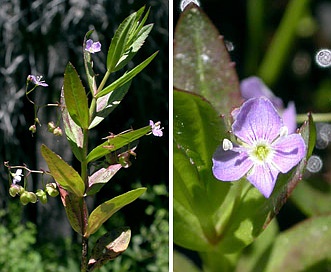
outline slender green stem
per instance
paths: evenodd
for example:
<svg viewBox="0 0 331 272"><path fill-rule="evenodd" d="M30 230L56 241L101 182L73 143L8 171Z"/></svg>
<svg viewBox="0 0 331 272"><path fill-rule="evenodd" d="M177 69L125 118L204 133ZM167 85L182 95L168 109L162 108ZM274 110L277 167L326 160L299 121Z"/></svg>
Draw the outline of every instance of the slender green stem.
<svg viewBox="0 0 331 272"><path fill-rule="evenodd" d="M97 94L96 95L102 90L108 79L111 73L112 72L108 69L104 77L97 90Z"/></svg>
<svg viewBox="0 0 331 272"><path fill-rule="evenodd" d="M291 49L294 40L296 36L297 27L300 19L303 17L305 11L308 7L310 0L291 0L288 5L286 9L285 13L277 30L270 45L266 54L261 64L259 69L258 74L264 81L267 85L271 85L275 82L284 66L287 56Z"/></svg>
<svg viewBox="0 0 331 272"><path fill-rule="evenodd" d="M315 113L317 114L312 114L312 119L313 117L314 122L331 122L331 113ZM297 123L301 123L307 120L307 115L305 114L298 114L296 118Z"/></svg>
<svg viewBox="0 0 331 272"><path fill-rule="evenodd" d="M230 272L234 271L235 264L237 260L240 255L239 253L235 254L227 255L222 254L217 251L211 251L209 252L204 252L200 253L200 256L202 260L203 264L203 271L206 272L220 272L218 271L226 272Z"/></svg>

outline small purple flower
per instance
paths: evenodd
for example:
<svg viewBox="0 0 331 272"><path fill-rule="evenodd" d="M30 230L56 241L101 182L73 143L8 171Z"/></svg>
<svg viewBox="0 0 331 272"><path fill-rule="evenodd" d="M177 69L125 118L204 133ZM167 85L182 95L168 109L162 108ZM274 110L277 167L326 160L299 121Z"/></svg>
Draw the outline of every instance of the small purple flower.
<svg viewBox="0 0 331 272"><path fill-rule="evenodd" d="M22 169L17 169L15 174L11 174L13 175L13 184L15 184L21 181L22 175L23 177L22 173Z"/></svg>
<svg viewBox="0 0 331 272"><path fill-rule="evenodd" d="M42 81L42 76L40 76L28 75L27 80L29 82L31 82L36 85L46 87L49 85L43 80Z"/></svg>
<svg viewBox="0 0 331 272"><path fill-rule="evenodd" d="M288 130L281 119L271 101L266 98L252 98L243 103L239 109L235 111L234 122L232 126L232 132L237 140L238 144L234 144L229 139L224 139L222 146L218 147L213 156L213 166L212 170L215 177L222 181L235 181L240 179L246 175L249 182L254 186L267 198L271 195L275 185L277 177L279 173L286 173L301 161L305 155L306 151L306 147L303 139L301 135L296 133L288 135Z"/></svg>
<svg viewBox="0 0 331 272"><path fill-rule="evenodd" d="M289 133L293 133L297 130L296 117L296 111L295 107L294 102L289 102L288 106L285 110L282 100L274 95L272 92L264 83L260 78L253 76L245 79L241 81L240 85L240 89L242 96L245 100L252 98L264 97L268 98L279 112L283 119L284 124L288 128Z"/></svg>
<svg viewBox="0 0 331 272"><path fill-rule="evenodd" d="M160 121L159 121L155 123L151 120L149 122L150 127L151 125L152 130L152 134L155 136L162 137L163 135L162 129L164 129L160 127L161 123Z"/></svg>
<svg viewBox="0 0 331 272"><path fill-rule="evenodd" d="M86 45L85 50L89 52L89 53L93 53L100 52L101 50L101 43L99 41L95 42L94 43L92 39L88 39L86 42Z"/></svg>

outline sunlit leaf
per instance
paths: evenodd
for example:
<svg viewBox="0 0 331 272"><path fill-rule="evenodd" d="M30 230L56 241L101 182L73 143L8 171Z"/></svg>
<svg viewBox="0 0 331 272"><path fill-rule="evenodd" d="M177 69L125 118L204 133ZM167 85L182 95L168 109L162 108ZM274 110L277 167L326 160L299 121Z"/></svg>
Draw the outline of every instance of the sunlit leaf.
<svg viewBox="0 0 331 272"><path fill-rule="evenodd" d="M133 142L152 131L150 126L147 126L136 130L131 130L131 131L116 135L109 137L109 139L93 149L88 155L87 158L87 162L90 162L98 159L124 146L129 145Z"/></svg>
<svg viewBox="0 0 331 272"><path fill-rule="evenodd" d="M86 96L85 90L79 77L77 72L71 63L68 63L65 70L64 79L64 96L69 114L76 124L83 128L87 129L89 125L89 115L87 95Z"/></svg>
<svg viewBox="0 0 331 272"><path fill-rule="evenodd" d="M84 193L85 189L84 182L76 170L66 163L62 158L52 151L46 146L42 144L41 148L41 152L43 157L47 163L51 174L57 183L58 183L66 190L74 194L78 197L82 197Z"/></svg>
<svg viewBox="0 0 331 272"><path fill-rule="evenodd" d="M103 203L93 210L89 217L88 222L88 226L84 237L88 237L97 231L103 223L109 219L112 215L123 207L129 204L135 200L145 192L147 188L139 188L115 197L114 198Z"/></svg>

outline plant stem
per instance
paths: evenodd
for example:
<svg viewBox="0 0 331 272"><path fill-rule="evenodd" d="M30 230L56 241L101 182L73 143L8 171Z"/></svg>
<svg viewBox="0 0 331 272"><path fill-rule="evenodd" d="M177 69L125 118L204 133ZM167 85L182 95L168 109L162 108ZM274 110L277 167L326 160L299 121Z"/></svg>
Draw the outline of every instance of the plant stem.
<svg viewBox="0 0 331 272"><path fill-rule="evenodd" d="M331 113L315 113L317 114L312 114L312 119L313 117L314 122L331 122ZM307 120L307 115L305 114L298 114L296 118L297 123L301 123Z"/></svg>
<svg viewBox="0 0 331 272"><path fill-rule="evenodd" d="M216 251L212 251L210 252L201 252L200 255L201 258L203 263L203 271L206 272L220 272L218 271L226 272L230 272L234 271L235 264L237 260L240 255L239 253L235 254L231 254L225 255L220 253Z"/></svg>
<svg viewBox="0 0 331 272"><path fill-rule="evenodd" d="M88 253L88 238L87 238L83 236L82 237L82 250L81 267L81 272L87 272L88 264L88 257L87 259Z"/></svg>
<svg viewBox="0 0 331 272"><path fill-rule="evenodd" d="M101 90L102 90L109 77L111 73L112 72L108 69L104 77L97 90L96 96Z"/></svg>

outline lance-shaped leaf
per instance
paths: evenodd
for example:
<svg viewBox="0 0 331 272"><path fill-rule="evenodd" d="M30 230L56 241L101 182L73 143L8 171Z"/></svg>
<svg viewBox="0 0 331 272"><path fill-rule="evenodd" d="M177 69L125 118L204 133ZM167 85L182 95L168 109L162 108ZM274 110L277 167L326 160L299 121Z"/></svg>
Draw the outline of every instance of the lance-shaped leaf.
<svg viewBox="0 0 331 272"><path fill-rule="evenodd" d="M88 195L92 195L97 193L122 167L123 166L120 164L112 164L114 165L110 165L106 168L102 168L97 171L91 175L88 179L88 186L86 194Z"/></svg>
<svg viewBox="0 0 331 272"><path fill-rule="evenodd" d="M68 63L65 70L64 79L64 96L66 103L68 111L71 117L77 125L85 129L87 129L89 125L89 118L88 101L86 93L81 81L77 72L71 63Z"/></svg>
<svg viewBox="0 0 331 272"><path fill-rule="evenodd" d="M219 35L218 31L209 19L197 5L193 4L189 4L185 9L180 17L175 30L174 41L174 61L173 65L174 83L175 88L197 93L205 97L214 107L218 113L228 114L233 107L240 105L239 81L235 69L235 65L231 61L222 37Z"/></svg>
<svg viewBox="0 0 331 272"><path fill-rule="evenodd" d="M111 231L112 232L108 232L98 239L92 251L91 257L88 263L89 272L102 266L109 261L114 259L126 250L129 244L131 237L131 230L127 227L122 227Z"/></svg>
<svg viewBox="0 0 331 272"><path fill-rule="evenodd" d="M69 222L71 226L75 231L81 235L83 235L87 221L87 209L86 204L82 197L79 197L69 192L64 189L58 184L58 186L62 202L66 212Z"/></svg>
<svg viewBox="0 0 331 272"><path fill-rule="evenodd" d="M123 207L127 205L135 200L146 191L146 188L137 188L139 189L132 190L128 192L113 198L103 203L93 210L89 217L88 222L88 226L86 232L84 236L87 237L96 232L105 221L109 219L112 215Z"/></svg>
<svg viewBox="0 0 331 272"><path fill-rule="evenodd" d="M67 109L62 88L61 95L61 102L62 118L67 139L76 158L80 161L84 160L83 159L82 146L83 148L83 134L82 130L72 119Z"/></svg>
<svg viewBox="0 0 331 272"><path fill-rule="evenodd" d="M100 158L126 145L131 145L129 144L133 142L145 135L151 132L151 126L147 126L142 128L113 136L110 136L107 141L106 141L95 148L88 154L87 158L87 162L91 162Z"/></svg>
<svg viewBox="0 0 331 272"><path fill-rule="evenodd" d="M96 95L96 98L99 98L118 88L132 80L135 76L143 70L154 58L157 54L158 52L153 53L151 56L141 63L131 70L127 72L119 78L105 88Z"/></svg>
<svg viewBox="0 0 331 272"><path fill-rule="evenodd" d="M51 174L57 183L58 183L66 190L74 194L78 197L82 197L84 193L85 189L84 182L76 170L66 163L62 158L52 151L46 146L42 144L41 151L42 155L46 162L49 168Z"/></svg>
<svg viewBox="0 0 331 272"><path fill-rule="evenodd" d="M120 103L128 91L131 83L131 80L120 87L111 92L106 95L99 98L97 100L96 112L90 125L89 128L90 129L96 126L108 116Z"/></svg>

